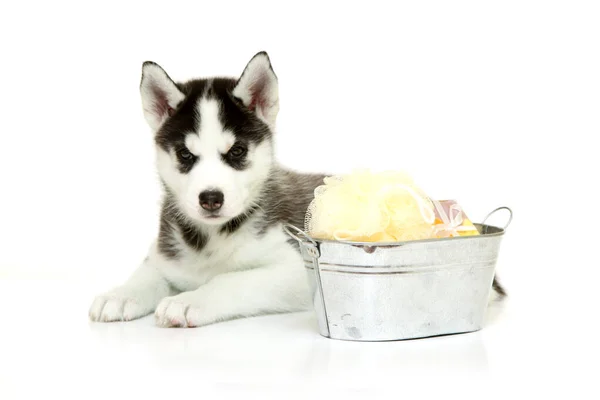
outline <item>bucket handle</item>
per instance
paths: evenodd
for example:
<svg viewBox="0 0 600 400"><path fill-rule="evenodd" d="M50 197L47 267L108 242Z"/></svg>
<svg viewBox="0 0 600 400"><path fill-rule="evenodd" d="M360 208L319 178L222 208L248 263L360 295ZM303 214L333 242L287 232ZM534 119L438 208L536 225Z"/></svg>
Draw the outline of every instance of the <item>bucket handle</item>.
<svg viewBox="0 0 600 400"><path fill-rule="evenodd" d="M300 243L305 243L310 242L318 251L318 246L316 242L302 230L295 226L287 223L283 224L283 229L286 234L296 240Z"/></svg>
<svg viewBox="0 0 600 400"><path fill-rule="evenodd" d="M503 210L503 209L508 211L509 213L509 218L505 225L501 229L506 230L511 223L511 222L513 218L513 214L512 210L508 207L504 206L500 207L499 207L492 211L485 217L481 223L481 224L486 225L486 221L494 214L498 211Z"/></svg>
<svg viewBox="0 0 600 400"><path fill-rule="evenodd" d="M284 222L283 227L284 232L291 237L299 242L300 246L304 248L306 252L310 257L312 262L315 276L318 287L318 290L321 302L325 324L324 328L326 331L326 337L330 337L329 322L325 301L321 276L321 272L319 263L320 251L319 247L317 244L307 233L293 225Z"/></svg>

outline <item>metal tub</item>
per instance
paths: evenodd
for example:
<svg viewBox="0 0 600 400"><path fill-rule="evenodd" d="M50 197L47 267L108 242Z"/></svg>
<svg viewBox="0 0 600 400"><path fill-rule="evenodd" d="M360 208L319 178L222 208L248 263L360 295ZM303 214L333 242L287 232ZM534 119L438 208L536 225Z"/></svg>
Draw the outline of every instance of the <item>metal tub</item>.
<svg viewBox="0 0 600 400"><path fill-rule="evenodd" d="M376 341L399 340L476 331L482 328L495 273L495 268L500 246L505 230L512 219L512 211L506 207L501 207L489 214L484 221L492 214L501 209L510 211L510 219L502 229L485 223L475 224L481 235L391 243L363 243L320 240L312 238L298 228L289 225L284 228L289 235L299 241L307 272L320 334L328 338L357 341Z"/></svg>

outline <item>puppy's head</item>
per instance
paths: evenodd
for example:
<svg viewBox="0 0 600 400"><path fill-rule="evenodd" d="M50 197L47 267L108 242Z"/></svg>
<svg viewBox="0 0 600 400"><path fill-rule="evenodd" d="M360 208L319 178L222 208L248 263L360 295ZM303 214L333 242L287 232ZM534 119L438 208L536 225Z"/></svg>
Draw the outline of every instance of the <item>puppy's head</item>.
<svg viewBox="0 0 600 400"><path fill-rule="evenodd" d="M140 88L144 113L146 119L154 133L157 155L157 165L160 177L170 194L174 196L180 209L189 217L198 222L211 225L220 225L242 214L255 205L259 190L267 178L273 162L272 135L279 107L277 78L272 68L267 54L261 51L251 59L239 79L220 78L192 80L184 83L175 83L160 66L152 62L144 63Z"/></svg>

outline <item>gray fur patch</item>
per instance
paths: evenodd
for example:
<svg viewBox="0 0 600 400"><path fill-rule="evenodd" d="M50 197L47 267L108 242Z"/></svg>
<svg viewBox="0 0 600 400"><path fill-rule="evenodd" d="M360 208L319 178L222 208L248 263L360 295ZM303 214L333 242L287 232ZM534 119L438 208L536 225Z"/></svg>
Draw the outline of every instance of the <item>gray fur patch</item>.
<svg viewBox="0 0 600 400"><path fill-rule="evenodd" d="M323 180L326 175L318 174L302 174L276 167L266 183L259 200L257 201L263 211L262 218L254 222L259 235L263 235L272 226L279 223L289 223L303 230L305 215L308 207L314 196L314 190L319 186L323 184Z"/></svg>

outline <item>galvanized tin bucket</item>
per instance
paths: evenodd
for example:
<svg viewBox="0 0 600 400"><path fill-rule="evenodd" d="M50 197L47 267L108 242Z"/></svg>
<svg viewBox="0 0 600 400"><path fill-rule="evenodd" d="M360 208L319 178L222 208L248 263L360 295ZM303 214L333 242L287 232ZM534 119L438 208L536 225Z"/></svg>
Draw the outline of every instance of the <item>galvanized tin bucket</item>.
<svg viewBox="0 0 600 400"><path fill-rule="evenodd" d="M480 224L475 224L481 235L391 243L366 243L320 240L312 238L303 231L291 225L284 226L286 233L298 241L306 267L320 334L328 338L357 341L377 341L400 340L476 331L482 328L495 272L495 268L502 237L512 218L512 211L507 207L500 207L493 211ZM502 208L510 213L509 221L502 228L484 224L491 215Z"/></svg>

